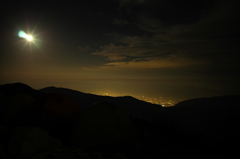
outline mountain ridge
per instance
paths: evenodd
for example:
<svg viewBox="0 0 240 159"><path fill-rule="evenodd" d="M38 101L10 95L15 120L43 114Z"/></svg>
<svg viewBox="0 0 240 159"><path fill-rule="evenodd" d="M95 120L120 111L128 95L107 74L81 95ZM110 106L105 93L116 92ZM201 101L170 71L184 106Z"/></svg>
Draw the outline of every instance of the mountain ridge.
<svg viewBox="0 0 240 159"><path fill-rule="evenodd" d="M129 115L134 117L137 118L144 118L149 120L153 120L152 115L159 111L162 107L159 105L154 104L143 101L130 96L122 96L118 97L104 96L87 93L85 93L75 90L59 87L45 87L45 88L38 90L44 93L59 93L64 94L70 97L79 105L81 109L85 110L92 105L99 102L104 101L110 102L121 106L126 110ZM149 109L148 112L149 114L146 113L146 109L147 107L151 107L153 109Z"/></svg>
<svg viewBox="0 0 240 159"><path fill-rule="evenodd" d="M86 110L95 103L104 101L118 105L122 107L130 117L131 121L140 131L142 135L142 138L138 140L145 144L155 144L150 146L150 150L160 144L163 149L169 141L174 144L175 151L172 151L171 146L168 146L168 152L174 152L178 149L187 154L189 149L193 149L201 151L202 150L215 154L225 152L234 158L234 155L238 153L240 138L239 136L240 132L238 128L240 117L240 109L239 102L240 96L236 95L232 95L216 97L200 98L192 99L181 102L172 107L163 107L136 99L130 96L119 97L101 96L93 94L80 92L80 91L64 88L51 86L36 90L25 84L19 83L0 85L0 100L2 105L0 115L4 115L4 112L9 105L8 102L17 95L21 94L25 94L29 96L36 97L36 99L43 98L55 93L63 94L69 97L76 102L81 109ZM27 112L16 117L16 121L25 117L28 113ZM32 118L37 117L38 111L29 111L33 113L30 117ZM8 127L9 125L3 123L3 125ZM148 146L144 146L143 149L148 148ZM26 116L27 122L30 119ZM40 102L38 106L42 106ZM187 150L183 149L187 146ZM21 100L21 97L16 99Z"/></svg>

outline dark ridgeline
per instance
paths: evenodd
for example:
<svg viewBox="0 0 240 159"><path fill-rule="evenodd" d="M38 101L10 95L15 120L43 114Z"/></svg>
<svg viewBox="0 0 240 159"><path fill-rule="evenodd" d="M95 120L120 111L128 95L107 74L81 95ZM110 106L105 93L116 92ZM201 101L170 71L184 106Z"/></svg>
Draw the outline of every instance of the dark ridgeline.
<svg viewBox="0 0 240 159"><path fill-rule="evenodd" d="M155 115L157 115L159 111L160 112L162 107L159 105L153 104L143 101L137 99L130 96L118 97L103 96L86 93L84 93L74 90L63 88L49 87L45 87L47 88L40 89L40 91L47 94L50 93L59 93L64 94L72 98L79 105L81 109L85 110L89 107L96 103L103 101L105 101L113 103L121 106L126 110L129 115L134 117L137 118L142 118L146 119L153 120ZM149 107L152 109L145 109Z"/></svg>
<svg viewBox="0 0 240 159"><path fill-rule="evenodd" d="M101 101L108 101L122 106L132 118L134 123L140 128L145 136L147 134L155 138L160 136L161 142L167 145L170 143L176 143L185 147L190 147L194 149L208 149L211 153L218 152L229 152L234 153L240 147L235 143L238 143L240 139L238 134L240 133L238 127L240 108L239 104L240 96L238 95L232 95L219 97L201 98L193 99L184 101L177 104L173 107L163 107L138 100L132 97L127 96L125 97L117 97L99 96L91 94L87 94L69 89L52 87L49 87L39 90L45 93L52 93L56 92L65 94L73 98L83 110L95 103ZM159 143L153 142L157 145Z"/></svg>
<svg viewBox="0 0 240 159"><path fill-rule="evenodd" d="M4 99L3 100L2 99L0 111L1 109L1 118L0 116L1 121L0 123L7 122L8 125L16 124L14 123L17 122L21 123L21 122L26 125L36 124L36 121L42 111L41 105L43 104L45 99L46 99L46 94L36 90L25 84L21 83L12 83L14 84L10 84L0 85L0 92ZM27 102L25 101L30 100L29 102L33 101L34 99L37 100L33 103L36 105L34 108L28 107L25 112L21 111L26 108L24 105L22 109L20 108L16 114L10 119L12 120L5 120L4 122L4 116L6 117L5 113L10 109L11 109L10 106L16 104L14 100L20 100L22 97L22 102ZM26 96L20 96L22 95L28 95ZM22 105L22 104L23 103L19 104ZM17 108L12 108L15 109ZM33 120L28 120L31 119Z"/></svg>
<svg viewBox="0 0 240 159"><path fill-rule="evenodd" d="M36 90L25 84L21 83L14 83L12 84L8 84L0 85L0 92L6 95L21 94L19 93L24 94L28 94L35 98L40 98L44 96L45 94L41 92Z"/></svg>
<svg viewBox="0 0 240 159"><path fill-rule="evenodd" d="M106 153L112 152L113 153L122 153L129 158L183 158L234 158L239 157L238 150L240 148L238 144L240 140L238 127L239 123L239 115L240 109L238 101L240 97L239 95L193 99L181 102L172 107L163 107L138 100L130 96L122 97L118 97L100 96L92 94L83 93L78 91L64 88L49 87L39 90L35 90L24 84L19 83L15 84L9 84L0 86L0 92L10 100L9 96L16 94L26 94L36 99L34 102L38 109L32 108L31 107L17 114L11 122L7 123L1 121L1 125L8 127L21 126L38 126L48 131L40 121L38 121L43 111L42 105L45 101L48 95L52 93L58 93L66 95L75 101L81 109L85 111L95 103L103 101L112 103L121 106L127 113L138 132L135 137L127 142L92 146L86 150L86 152L99 151ZM1 115L3 115L6 105L6 100L1 107ZM51 135L62 140L63 136L51 133ZM59 132L60 129L52 132Z"/></svg>
<svg viewBox="0 0 240 159"><path fill-rule="evenodd" d="M197 146L208 149L209 151L216 152L220 152L224 155L229 156L240 155L237 153L240 146L236 144L240 141L239 135L240 131L238 127L240 119L240 107L239 103L240 95L229 95L227 96L192 99L181 102L177 104L173 107L171 107L162 111L162 117L168 120L176 125L181 127L179 135L188 136L186 141L190 141L190 144L194 139Z"/></svg>

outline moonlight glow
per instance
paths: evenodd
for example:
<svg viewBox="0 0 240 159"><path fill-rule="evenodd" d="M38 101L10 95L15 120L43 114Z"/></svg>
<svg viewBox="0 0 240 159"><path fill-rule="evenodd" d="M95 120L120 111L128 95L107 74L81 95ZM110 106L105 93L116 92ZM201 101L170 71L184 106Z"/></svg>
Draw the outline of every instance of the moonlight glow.
<svg viewBox="0 0 240 159"><path fill-rule="evenodd" d="M29 35L25 38L29 41L32 41L33 39L34 38L30 35Z"/></svg>
<svg viewBox="0 0 240 159"><path fill-rule="evenodd" d="M24 38L29 41L32 41L33 39L33 37L32 36L27 34L23 31L19 31L18 34L18 35L20 38Z"/></svg>

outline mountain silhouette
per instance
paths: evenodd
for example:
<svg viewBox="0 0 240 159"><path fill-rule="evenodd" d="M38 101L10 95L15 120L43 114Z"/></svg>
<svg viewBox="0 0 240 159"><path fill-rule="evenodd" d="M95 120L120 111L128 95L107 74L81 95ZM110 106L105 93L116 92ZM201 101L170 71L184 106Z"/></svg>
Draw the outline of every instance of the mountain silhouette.
<svg viewBox="0 0 240 159"><path fill-rule="evenodd" d="M95 103L102 102L100 101L105 101L113 103L123 107L127 112L129 116L133 116L135 118L143 118L149 120L154 120L153 115L153 114L157 114L163 108L159 105L153 104L140 100L137 99L130 96L117 97L105 96L96 95L87 93L83 93L78 91L65 88L49 87L44 88L39 90L40 91L47 94L48 93L59 93L64 94L72 98L79 105L81 109L85 110L89 107Z"/></svg>
<svg viewBox="0 0 240 159"><path fill-rule="evenodd" d="M175 140L183 145L189 146L189 144L194 144L191 146L202 147L206 147L217 151L220 149L226 151L226 149L231 150L236 148L235 143L240 141L240 139L238 135L240 132L237 126L240 120L240 107L238 103L240 96L238 95L231 95L218 97L200 98L187 100L179 103L172 107L163 107L138 100L130 96L120 97L101 96L92 94L88 94L64 88L49 87L39 90L45 93L62 93L67 95L74 99L82 109L85 109L94 103L101 101L108 101L120 105L126 110L128 114L134 118L145 120L149 122L158 122L158 129L165 129L164 131L159 131L168 138L175 138Z"/></svg>
<svg viewBox="0 0 240 159"><path fill-rule="evenodd" d="M45 95L43 94L45 93L41 93L41 92L36 90L25 84L21 83L14 83L12 84L8 84L0 85L0 92L4 93L5 95L16 94L22 93L24 94L28 94L32 96L33 97L39 98Z"/></svg>
<svg viewBox="0 0 240 159"><path fill-rule="evenodd" d="M216 97L202 98L192 99L180 102L173 107L164 108L161 113L162 118L175 125L177 125L178 129L173 129L178 132L177 139L186 137L186 135L191 136L190 139L182 140L180 141L187 143L186 140L196 140L196 142L199 146L203 146L214 151L230 152L235 155L240 146L235 144L240 141L239 135L240 131L238 127L240 119L240 107L239 103L240 95L230 95L226 96Z"/></svg>
<svg viewBox="0 0 240 159"><path fill-rule="evenodd" d="M65 88L48 87L36 90L25 84L21 83L0 85L0 112L1 118L0 127L2 136L0 139L4 144L0 144L0 149L6 145L14 145L8 148L15 154L16 159L20 152L24 157L30 155L27 151L23 153L21 151L29 149L27 148L14 147L15 142L30 140L21 144L27 146L32 147L31 143L38 144L42 144L41 140L52 142L54 139L54 145L50 145L51 149L57 145L61 147L60 142L67 146L72 145L66 141L66 135L71 135L73 126L76 131L75 136L79 132L86 135L91 129L91 134L86 140L85 143L91 140L91 144L107 141L108 145L93 145L90 149L86 149L86 154L90 151L95 151L109 154L110 149L112 153L121 153L129 158L177 158L181 157L188 158L234 158L239 157L238 151L240 147L238 143L240 142L239 131L239 121L240 116L239 95L231 95L218 97L200 98L183 101L172 107L163 107L136 99L130 96L118 97L103 96L91 94ZM109 112L114 112L116 108L123 108L137 132L134 137L123 143L111 143L110 140L100 140L96 142L97 136L103 137L105 132L121 135L120 127L125 127L125 134L130 126L129 119L122 113L116 113L119 118L106 112L105 118L99 120L101 115L95 118L95 110L105 110ZM68 107L68 103L63 101L69 101L69 103L75 103L86 113L82 116L83 120L79 122L76 115L74 118L69 117L67 112L62 111L64 106ZM100 125L106 126L101 130L101 134L94 135L99 127L92 129L90 125L94 125L94 120L98 121ZM31 155L49 148L46 147L41 149L37 148L31 150ZM84 123L80 130L76 125L68 119L73 119L79 124ZM119 127L108 121L113 119L117 123L123 124ZM50 99L55 100L46 107L44 103ZM18 138L25 135L30 138L18 139ZM114 127L110 129L107 125L113 125ZM61 125L54 126L55 122ZM34 138L38 134L40 138ZM57 105L62 106L59 110ZM123 125L128 122L128 126ZM71 153L66 148L65 151ZM135 132L131 127L132 133ZM81 112L78 117L81 118ZM114 134L110 137L114 138ZM95 136L92 139L91 135Z"/></svg>

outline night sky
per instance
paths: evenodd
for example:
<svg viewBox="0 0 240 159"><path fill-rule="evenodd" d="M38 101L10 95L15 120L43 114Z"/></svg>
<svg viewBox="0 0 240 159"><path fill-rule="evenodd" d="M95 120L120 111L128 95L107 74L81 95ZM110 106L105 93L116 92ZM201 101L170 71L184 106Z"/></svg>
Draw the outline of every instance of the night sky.
<svg viewBox="0 0 240 159"><path fill-rule="evenodd" d="M0 70L0 84L19 82L25 83L34 88L38 89L49 86L63 87L78 90L83 92L99 94L103 93L136 95L181 98L190 98L240 94L240 77L238 69L240 65L240 8L239 1L229 0L203 0L199 1L187 0L102 0L95 1L86 0L73 3L67 0L63 3L55 2L42 2L32 1L31 3L22 1L17 3L1 4L1 35ZM32 35L34 39L31 43L17 36L20 29Z"/></svg>

